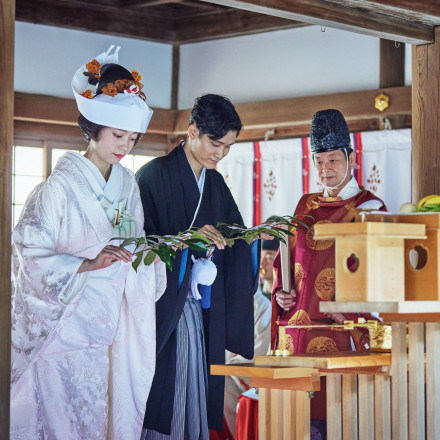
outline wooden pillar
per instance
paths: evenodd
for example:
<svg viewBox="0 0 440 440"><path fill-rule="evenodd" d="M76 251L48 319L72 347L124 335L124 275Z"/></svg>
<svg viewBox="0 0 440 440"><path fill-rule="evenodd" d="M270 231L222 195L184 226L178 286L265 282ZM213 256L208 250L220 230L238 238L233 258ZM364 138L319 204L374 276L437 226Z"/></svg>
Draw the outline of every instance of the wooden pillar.
<svg viewBox="0 0 440 440"><path fill-rule="evenodd" d="M270 440L270 436L271 434L270 430L271 420L271 390L264 388L259 388L258 414L258 431L260 440Z"/></svg>
<svg viewBox="0 0 440 440"><path fill-rule="evenodd" d="M379 87L381 88L398 87L405 85L405 45L406 44L389 40L381 39L380 42L380 70ZM387 117L393 129L405 128L406 124L406 115L391 115ZM385 118L381 118L381 126L383 126Z"/></svg>
<svg viewBox="0 0 440 440"><path fill-rule="evenodd" d="M390 413L391 403L390 396L390 376L385 376L377 375L373 378L375 382L374 387L375 396L374 405L374 422L375 440L389 440L391 437L391 418Z"/></svg>
<svg viewBox="0 0 440 440"><path fill-rule="evenodd" d="M5 439L9 438L9 401L10 379L10 313L11 307L10 258L11 196L11 186L13 130L14 98L13 82L14 70L14 38L15 0L0 0L0 76L2 83L2 90L0 94L0 146L1 150L0 159L0 177L1 181L0 188L1 223L0 244L0 438Z"/></svg>
<svg viewBox="0 0 440 440"><path fill-rule="evenodd" d="M438 368L440 361L440 323L426 323L426 388L427 392L426 397L426 409L427 440L438 440L440 437L440 376L438 373Z"/></svg>
<svg viewBox="0 0 440 440"><path fill-rule="evenodd" d="M408 440L407 387L408 378L407 373L407 359L406 336L406 323L402 322L392 322L392 400L391 404L392 408L392 440Z"/></svg>
<svg viewBox="0 0 440 440"><path fill-rule="evenodd" d="M408 357L409 362L408 367L409 380L408 397L409 431L409 440L425 439L425 376L424 353L425 331L425 324L422 322L409 322L408 327L409 340Z"/></svg>
<svg viewBox="0 0 440 440"><path fill-rule="evenodd" d="M359 401L358 405L359 411L359 440L374 440L375 435L374 424L374 379L373 375L361 374L358 377L358 391Z"/></svg>
<svg viewBox="0 0 440 440"><path fill-rule="evenodd" d="M440 100L440 27L435 27L435 42L431 44L414 46L412 50L412 166L412 199L416 202L421 198L430 194L440 194L440 110L439 106Z"/></svg>
<svg viewBox="0 0 440 440"><path fill-rule="evenodd" d="M342 440L342 375L340 374L331 373L327 375L327 438L334 440Z"/></svg>
<svg viewBox="0 0 440 440"><path fill-rule="evenodd" d="M179 81L180 59L180 45L174 43L172 53L172 73L171 96L171 110L178 110L178 101Z"/></svg>
<svg viewBox="0 0 440 440"><path fill-rule="evenodd" d="M382 88L395 87L404 86L405 74L405 44L389 40L381 39L380 42L380 74L379 87Z"/></svg>
<svg viewBox="0 0 440 440"><path fill-rule="evenodd" d="M358 436L358 408L357 375L353 374L344 374L342 377L342 436L343 439L357 440Z"/></svg>

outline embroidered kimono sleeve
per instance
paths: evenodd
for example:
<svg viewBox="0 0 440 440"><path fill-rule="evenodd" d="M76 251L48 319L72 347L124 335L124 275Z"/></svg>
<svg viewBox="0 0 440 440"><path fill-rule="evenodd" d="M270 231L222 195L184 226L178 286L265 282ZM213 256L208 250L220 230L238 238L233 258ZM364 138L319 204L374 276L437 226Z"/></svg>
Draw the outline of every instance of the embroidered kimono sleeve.
<svg viewBox="0 0 440 440"><path fill-rule="evenodd" d="M36 301L41 300L50 304L68 301L76 290L83 285L86 277L77 275L77 271L84 259L57 252L57 242L60 226L63 221L63 212L66 207L66 195L60 186L48 180L36 187L27 200L21 217L12 235L18 264L13 265L19 270L16 276L17 288L22 290L23 296L32 298ZM81 225L72 225L71 234L81 234Z"/></svg>
<svg viewBox="0 0 440 440"><path fill-rule="evenodd" d="M143 227L144 223L144 210L140 195L140 191L137 183L133 179L133 188L129 198L129 210L133 213L136 224L136 236L138 237L145 236L145 232ZM143 268L142 272L150 273L150 274L155 280L155 300L160 299L166 288L167 275L166 274L166 265L161 261L156 264L153 264L146 268Z"/></svg>

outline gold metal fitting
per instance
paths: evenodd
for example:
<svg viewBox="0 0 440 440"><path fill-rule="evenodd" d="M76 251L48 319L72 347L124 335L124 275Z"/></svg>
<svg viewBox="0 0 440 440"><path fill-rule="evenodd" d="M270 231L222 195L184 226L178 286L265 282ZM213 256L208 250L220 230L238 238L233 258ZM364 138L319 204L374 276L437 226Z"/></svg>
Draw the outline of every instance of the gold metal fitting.
<svg viewBox="0 0 440 440"><path fill-rule="evenodd" d="M379 95L375 97L375 108L382 112L383 111L388 108L390 104L389 101L390 100L389 96L383 93L380 93Z"/></svg>

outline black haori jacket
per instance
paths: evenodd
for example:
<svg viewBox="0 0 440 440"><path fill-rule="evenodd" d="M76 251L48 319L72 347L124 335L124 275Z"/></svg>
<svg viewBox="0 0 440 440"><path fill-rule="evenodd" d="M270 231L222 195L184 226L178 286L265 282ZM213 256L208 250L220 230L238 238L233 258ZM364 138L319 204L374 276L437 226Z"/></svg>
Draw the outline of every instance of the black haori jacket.
<svg viewBox="0 0 440 440"><path fill-rule="evenodd" d="M211 307L203 312L208 371L211 364L225 364L225 349L251 359L253 355L254 339L253 295L257 288L258 274L253 270L251 248L242 240L237 240L233 247L214 251L213 260L217 267L217 276L211 289ZM155 159L142 167L137 174L145 216L145 231L147 235L176 234L190 227L198 203L200 194L197 183L181 144L168 155ZM182 252L173 260L173 271L167 271L167 289L156 304L157 348L156 370L146 409L144 427L166 434L170 434L175 389L177 324L182 313L189 287L192 254L197 258L205 256L203 252L189 251L185 275L179 290L178 283ZM215 227L218 222L243 224L242 218L230 191L221 175L216 170L206 170L204 189L201 205L193 226L197 228L209 223ZM222 430L224 391L224 376L209 376L207 397L208 425L210 429Z"/></svg>

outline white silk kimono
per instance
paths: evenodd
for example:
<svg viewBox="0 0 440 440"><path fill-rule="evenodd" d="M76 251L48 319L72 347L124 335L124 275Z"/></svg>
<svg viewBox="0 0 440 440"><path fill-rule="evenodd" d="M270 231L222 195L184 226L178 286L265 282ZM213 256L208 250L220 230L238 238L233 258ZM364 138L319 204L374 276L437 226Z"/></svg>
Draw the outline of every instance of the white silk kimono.
<svg viewBox="0 0 440 440"><path fill-rule="evenodd" d="M92 163L78 154L69 152L61 158L51 176L34 190L28 199L19 222L13 232L14 291L12 301L11 439L103 440L107 439L128 440L140 438L146 405L155 367L155 301L167 287L164 263L148 266L140 265L136 274L129 263L117 262L107 268L78 274L77 270L85 259L94 259L113 236L143 235L143 210L137 184L132 173L119 165L114 165L107 183Z"/></svg>

